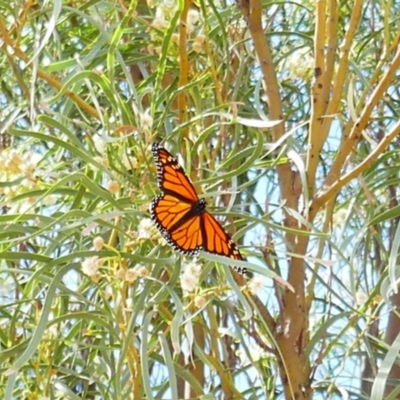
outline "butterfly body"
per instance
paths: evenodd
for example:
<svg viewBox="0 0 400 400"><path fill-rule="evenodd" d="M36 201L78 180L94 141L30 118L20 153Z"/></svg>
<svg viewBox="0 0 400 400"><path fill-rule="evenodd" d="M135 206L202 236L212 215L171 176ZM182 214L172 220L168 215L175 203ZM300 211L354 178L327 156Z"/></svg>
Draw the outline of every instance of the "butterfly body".
<svg viewBox="0 0 400 400"><path fill-rule="evenodd" d="M153 220L163 236L172 247L186 255L195 255L202 249L208 252L240 260L244 260L236 245L221 225L206 209L206 201L199 198L191 182L175 158L157 142L152 145L152 151L156 161L158 184L163 193L155 198L150 205L150 212ZM235 267L237 271L243 274L246 272L245 268Z"/></svg>

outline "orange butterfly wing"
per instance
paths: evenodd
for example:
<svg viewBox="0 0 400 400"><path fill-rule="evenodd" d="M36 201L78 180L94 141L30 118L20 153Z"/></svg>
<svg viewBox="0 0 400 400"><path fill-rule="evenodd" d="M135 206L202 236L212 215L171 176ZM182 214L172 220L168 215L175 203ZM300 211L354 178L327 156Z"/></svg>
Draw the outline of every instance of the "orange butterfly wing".
<svg viewBox="0 0 400 400"><path fill-rule="evenodd" d="M150 207L151 215L161 233L171 246L183 253L189 255L195 255L202 247L203 241L202 232L200 228L200 217L205 209L206 204L204 200L200 200L192 184L183 169L172 155L158 143L154 143L152 147L152 151L156 161L158 184L160 188L164 193L153 200Z"/></svg>
<svg viewBox="0 0 400 400"><path fill-rule="evenodd" d="M211 253L229 257L233 259L244 260L236 245L221 225L211 214L206 211L206 203L203 199L199 199L194 187L182 168L171 154L157 143L153 143L152 151L156 161L158 184L160 188L164 193L153 200L150 207L151 216L163 236L173 248L187 255L194 255L201 249ZM234 266L236 270L242 274L246 274L246 269Z"/></svg>
<svg viewBox="0 0 400 400"><path fill-rule="evenodd" d="M152 217L161 233L171 246L187 255L195 255L202 247L203 241L202 232L200 228L200 215L193 214L193 204L185 202L169 194L164 194L155 198L152 203L150 209Z"/></svg>
<svg viewBox="0 0 400 400"><path fill-rule="evenodd" d="M203 246L204 250L210 253L221 255L237 260L244 260L236 244L221 225L209 212L205 211L201 216L202 230L202 235L204 239ZM246 274L246 268L242 267L234 266L235 270L242 274Z"/></svg>
<svg viewBox="0 0 400 400"><path fill-rule="evenodd" d="M199 201L198 196L192 184L183 169L178 163L176 159L165 149L158 144L160 143L154 143L152 147L152 151L156 161L157 167L157 172L158 184L161 190L165 193L173 194L184 201L191 203Z"/></svg>

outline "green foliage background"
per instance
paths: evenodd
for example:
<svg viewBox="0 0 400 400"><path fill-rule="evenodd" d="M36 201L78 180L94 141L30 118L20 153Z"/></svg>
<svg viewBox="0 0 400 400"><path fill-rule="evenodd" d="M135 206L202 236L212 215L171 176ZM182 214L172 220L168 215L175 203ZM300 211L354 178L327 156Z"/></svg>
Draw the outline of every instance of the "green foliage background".
<svg viewBox="0 0 400 400"><path fill-rule="evenodd" d="M176 1L9 2L0 4L0 324L0 397L7 399L79 398L124 399L210 398L225 399L396 398L399 389L396 365L400 341L398 334L397 254L400 241L398 226L399 40L399 5L389 2L279 2L239 1L235 4L201 0L195 3ZM155 168L150 148L153 141L160 140L175 154L181 154L186 170L249 260L255 276L264 275L264 288L259 292L231 271L229 261L201 253L202 270L198 289L189 293L181 289L180 275L187 261L164 244L156 230L147 224L149 202L157 193ZM81 272L83 261L101 259L99 271L90 277ZM105 245L97 250L92 240L101 237ZM269 278L277 274L290 284Z"/></svg>

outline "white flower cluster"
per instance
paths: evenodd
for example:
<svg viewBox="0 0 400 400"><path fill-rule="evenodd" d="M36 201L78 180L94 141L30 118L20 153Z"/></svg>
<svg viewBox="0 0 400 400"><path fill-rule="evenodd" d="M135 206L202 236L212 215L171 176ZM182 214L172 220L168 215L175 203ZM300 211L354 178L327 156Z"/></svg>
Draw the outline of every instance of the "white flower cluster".
<svg viewBox="0 0 400 400"><path fill-rule="evenodd" d="M201 271L201 265L196 263L195 261L192 261L188 263L183 265L183 272L180 277L181 285L182 289L187 292L191 292L195 290L198 285Z"/></svg>
<svg viewBox="0 0 400 400"><path fill-rule="evenodd" d="M10 182L10 184L0 188L0 195L4 195L6 200L5 204L11 208L10 213L18 212L22 213L28 210L36 200L34 197L25 199L23 203L11 201L13 196L36 188L38 184L37 171L37 165L42 160L42 156L40 154L29 151L23 153L14 148L6 148L0 152L0 181L5 182ZM46 205L53 205L58 199L54 196L50 196L42 201ZM12 184L15 180L19 184Z"/></svg>

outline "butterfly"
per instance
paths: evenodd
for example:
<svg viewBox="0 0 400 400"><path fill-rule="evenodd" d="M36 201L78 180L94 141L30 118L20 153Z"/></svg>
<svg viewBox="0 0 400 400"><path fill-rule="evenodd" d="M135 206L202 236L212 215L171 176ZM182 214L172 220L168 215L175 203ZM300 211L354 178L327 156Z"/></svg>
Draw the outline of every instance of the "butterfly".
<svg viewBox="0 0 400 400"><path fill-rule="evenodd" d="M152 146L152 152L156 162L157 170L158 185L163 193L154 198L150 206L151 217L162 235L173 248L187 255L195 255L202 249L210 253L228 257L237 260L244 260L237 246L221 225L206 209L206 201L199 198L192 184L183 169L169 152L156 141ZM246 268L234 266L235 270L242 274L246 274Z"/></svg>

